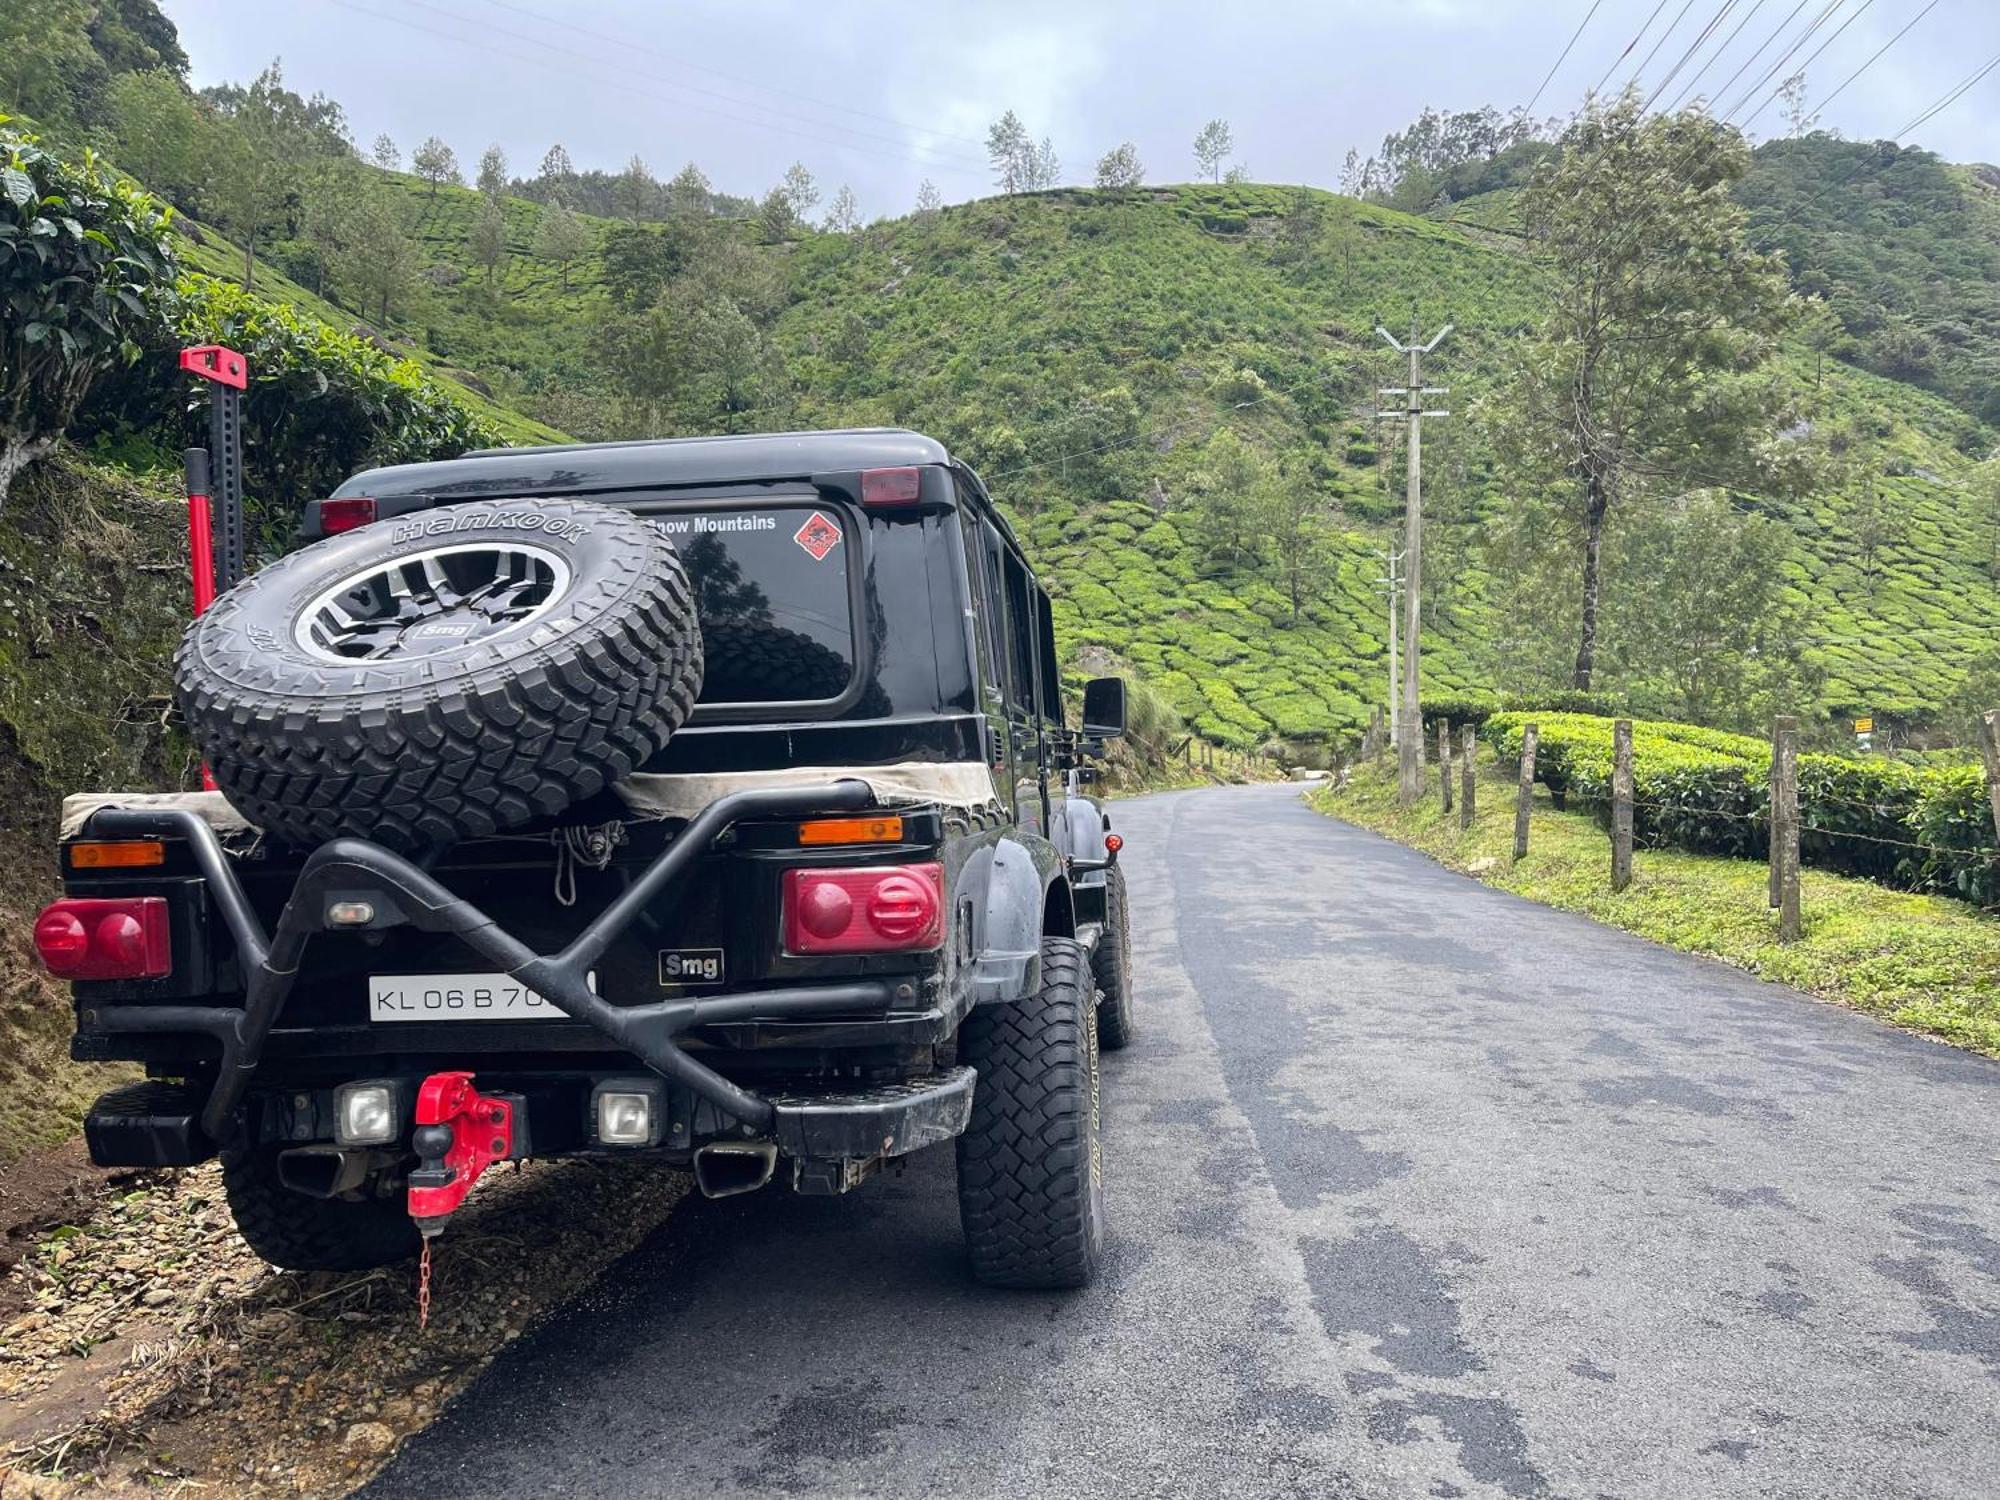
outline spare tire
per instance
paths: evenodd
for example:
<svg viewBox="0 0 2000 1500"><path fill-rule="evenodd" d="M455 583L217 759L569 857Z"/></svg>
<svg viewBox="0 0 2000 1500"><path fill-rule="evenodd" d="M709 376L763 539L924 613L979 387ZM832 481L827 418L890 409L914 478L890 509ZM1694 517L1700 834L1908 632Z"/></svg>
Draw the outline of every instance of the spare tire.
<svg viewBox="0 0 2000 1500"><path fill-rule="evenodd" d="M670 539L627 511L577 501L473 502L362 527L292 553L219 597L185 634L175 659L176 694L193 738L223 793L252 823L285 840L309 844L352 833L412 852L548 817L631 772L666 742L690 713L702 681L703 649L690 586Z"/></svg>

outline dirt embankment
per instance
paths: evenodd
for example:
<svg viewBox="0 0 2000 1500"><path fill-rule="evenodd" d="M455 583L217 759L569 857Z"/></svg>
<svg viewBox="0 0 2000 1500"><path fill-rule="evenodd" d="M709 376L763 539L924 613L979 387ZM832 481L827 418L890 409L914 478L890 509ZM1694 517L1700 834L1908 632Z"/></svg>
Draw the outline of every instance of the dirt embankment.
<svg viewBox="0 0 2000 1500"><path fill-rule="evenodd" d="M63 1494L72 1483L94 1494L170 1490L181 1481L227 1495L342 1495L382 1467L403 1437L421 1428L529 1322L567 1300L659 1223L687 1191L686 1177L650 1165L573 1160L489 1173L436 1248L429 1329L418 1328L415 1262L352 1275L279 1273L261 1262L235 1233L214 1165L182 1173L96 1173L76 1159L34 1158L45 1177L43 1215L17 1238L21 1258L0 1282L0 1496Z"/></svg>

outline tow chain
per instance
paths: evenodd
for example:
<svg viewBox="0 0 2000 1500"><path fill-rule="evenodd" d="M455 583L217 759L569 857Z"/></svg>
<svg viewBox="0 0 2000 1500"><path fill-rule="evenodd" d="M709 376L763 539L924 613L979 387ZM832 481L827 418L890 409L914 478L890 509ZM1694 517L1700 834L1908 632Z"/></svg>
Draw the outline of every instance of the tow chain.
<svg viewBox="0 0 2000 1500"><path fill-rule="evenodd" d="M433 1237L427 1236L422 1239L421 1245L417 1300L420 1332L427 1330L431 1301L432 1251Z"/></svg>

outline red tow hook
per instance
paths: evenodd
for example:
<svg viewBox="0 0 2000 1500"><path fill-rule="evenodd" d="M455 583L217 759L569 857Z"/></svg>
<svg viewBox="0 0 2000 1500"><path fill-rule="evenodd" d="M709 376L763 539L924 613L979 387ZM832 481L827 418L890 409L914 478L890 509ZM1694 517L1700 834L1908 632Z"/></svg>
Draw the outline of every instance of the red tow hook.
<svg viewBox="0 0 2000 1500"><path fill-rule="evenodd" d="M473 1087L471 1071L435 1073L424 1080L417 1097L412 1145L421 1161L408 1177L408 1210L420 1234L427 1240L437 1235L487 1167L516 1155L516 1125L519 1095L481 1094Z"/></svg>

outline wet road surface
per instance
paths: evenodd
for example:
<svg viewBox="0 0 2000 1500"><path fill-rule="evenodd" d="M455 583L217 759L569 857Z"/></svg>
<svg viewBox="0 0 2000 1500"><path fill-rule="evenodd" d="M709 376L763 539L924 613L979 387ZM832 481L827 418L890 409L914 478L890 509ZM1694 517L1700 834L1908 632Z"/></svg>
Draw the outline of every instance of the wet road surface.
<svg viewBox="0 0 2000 1500"><path fill-rule="evenodd" d="M562 1314L522 1338L367 1490L379 1497L504 1496L1959 1496L2000 1494L2000 1065L1479 885L1266 787L1160 795L1121 804L1143 1036L1107 1062L1106 1162L1112 1239L1103 1283L1081 1295L1004 1294L972 1287L962 1265L948 1148L840 1200L764 1194L686 1206Z"/></svg>

